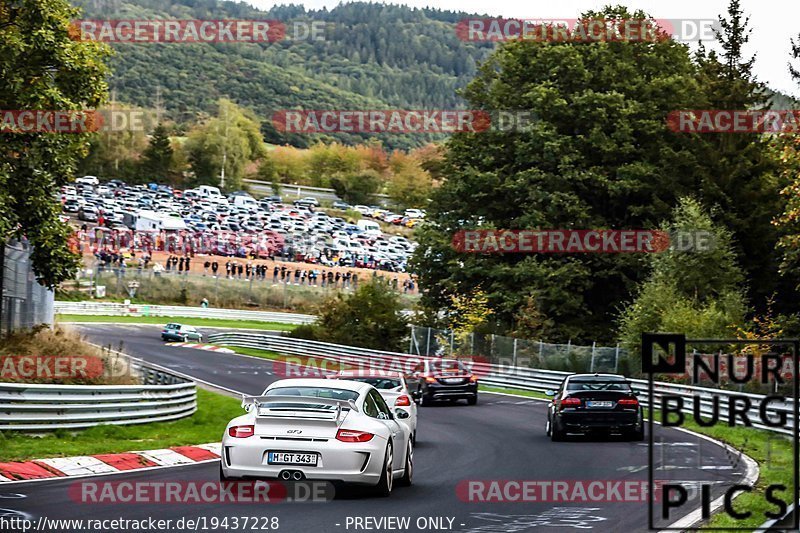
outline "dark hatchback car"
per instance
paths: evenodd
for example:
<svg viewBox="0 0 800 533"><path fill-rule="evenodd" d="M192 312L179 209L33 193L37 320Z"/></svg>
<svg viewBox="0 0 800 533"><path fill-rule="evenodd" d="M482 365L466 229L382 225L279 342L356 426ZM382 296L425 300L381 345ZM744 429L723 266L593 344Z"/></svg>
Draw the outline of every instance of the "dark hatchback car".
<svg viewBox="0 0 800 533"><path fill-rule="evenodd" d="M427 360L418 364L410 375L406 376L408 387L416 400L421 401L422 406L427 406L438 400L453 400L466 399L469 405L476 405L478 398L478 378L465 367L460 361L453 359L440 359L436 360Z"/></svg>
<svg viewBox="0 0 800 533"><path fill-rule="evenodd" d="M635 441L641 441L644 437L643 411L636 394L625 377L611 374L577 374L566 377L557 391L547 391L548 396L554 396L548 407L546 433L554 441L561 441L570 433L579 433L602 432L607 434L619 433Z"/></svg>

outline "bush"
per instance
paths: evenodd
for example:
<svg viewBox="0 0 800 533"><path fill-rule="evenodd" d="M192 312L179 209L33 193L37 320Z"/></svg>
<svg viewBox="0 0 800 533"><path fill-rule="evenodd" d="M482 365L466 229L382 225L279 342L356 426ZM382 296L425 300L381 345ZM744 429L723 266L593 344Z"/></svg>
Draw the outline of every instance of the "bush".
<svg viewBox="0 0 800 533"><path fill-rule="evenodd" d="M385 282L379 279L374 279L360 286L354 293L347 295L340 293L324 302L319 308L317 322L302 333L311 332L316 340L333 343L390 351L401 350L408 338L408 324L401 312L403 308L400 295Z"/></svg>

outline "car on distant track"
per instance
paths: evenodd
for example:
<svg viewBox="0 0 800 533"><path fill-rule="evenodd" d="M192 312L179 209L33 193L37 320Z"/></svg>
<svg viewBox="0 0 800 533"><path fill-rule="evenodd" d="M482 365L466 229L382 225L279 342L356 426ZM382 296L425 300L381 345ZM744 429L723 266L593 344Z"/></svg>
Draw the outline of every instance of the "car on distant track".
<svg viewBox="0 0 800 533"><path fill-rule="evenodd" d="M575 374L566 377L557 391L547 391L546 395L554 397L548 406L546 433L554 441L564 440L569 433L579 433L602 432L607 434L619 433L636 441L644 440L643 410L635 392L626 378L620 375L594 373L596 374Z"/></svg>
<svg viewBox="0 0 800 533"><path fill-rule="evenodd" d="M315 480L372 486L378 495L389 496L396 480L401 485L411 485L413 473L413 444L408 426L399 422L408 415L405 411L390 408L376 389L368 383L346 380L312 379L287 379L277 381L268 386L260 397L243 396L242 406L248 412L229 421L221 442L220 481L248 478L278 479L288 481Z"/></svg>
<svg viewBox="0 0 800 533"><path fill-rule="evenodd" d="M165 341L171 341L184 342L191 340L202 341L203 335L193 326L185 325L177 323L167 323L161 333L161 338Z"/></svg>
<svg viewBox="0 0 800 533"><path fill-rule="evenodd" d="M469 370L461 361L454 359L430 359L418 363L410 375L406 376L409 389L417 400L424 406L432 405L435 401L444 400L453 401L466 398L468 405L475 405L478 400L478 377Z"/></svg>
<svg viewBox="0 0 800 533"><path fill-rule="evenodd" d="M345 370L337 373L325 376L329 379L349 380L367 383L373 386L390 406L407 412L410 416L403 420L411 429L412 441L416 445L417 415L417 406L409 390L404 375L398 371L366 370Z"/></svg>
<svg viewBox="0 0 800 533"><path fill-rule="evenodd" d="M342 201L335 201L331 204L333 209L342 210L346 210L350 209L351 206L347 203Z"/></svg>

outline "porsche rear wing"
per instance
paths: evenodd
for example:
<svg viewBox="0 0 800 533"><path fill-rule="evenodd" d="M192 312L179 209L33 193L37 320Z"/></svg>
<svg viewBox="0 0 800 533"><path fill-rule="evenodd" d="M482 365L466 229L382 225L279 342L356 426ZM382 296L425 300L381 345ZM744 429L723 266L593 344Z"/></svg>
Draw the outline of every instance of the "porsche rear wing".
<svg viewBox="0 0 800 533"><path fill-rule="evenodd" d="M354 400L341 400L324 398L284 395L258 396L242 396L242 407L249 411L256 408L255 414L258 419L264 419L268 418L277 419L283 418L325 420L339 422L343 421L341 414L344 409L359 412Z"/></svg>

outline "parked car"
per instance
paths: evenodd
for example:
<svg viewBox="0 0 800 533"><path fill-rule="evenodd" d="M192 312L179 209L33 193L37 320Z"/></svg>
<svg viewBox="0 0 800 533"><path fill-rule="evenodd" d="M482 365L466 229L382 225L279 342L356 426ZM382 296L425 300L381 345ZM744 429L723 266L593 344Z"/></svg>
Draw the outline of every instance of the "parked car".
<svg viewBox="0 0 800 533"><path fill-rule="evenodd" d="M201 343L203 336L194 326L185 325L177 323L167 323L161 333L162 340L167 341L172 341L185 342L189 340L195 340Z"/></svg>
<svg viewBox="0 0 800 533"><path fill-rule="evenodd" d="M319 202L316 198L310 197L304 197L293 202L293 205L298 206L304 206L308 207L310 206L315 207L319 207Z"/></svg>
<svg viewBox="0 0 800 533"><path fill-rule="evenodd" d="M611 374L597 374L575 374L566 377L557 391L547 391L546 395L554 397L548 406L546 433L554 441L564 440L569 433L601 432L606 434L620 433L635 441L644 440L643 410L630 383L624 376Z"/></svg>
<svg viewBox="0 0 800 533"><path fill-rule="evenodd" d="M423 406L431 405L434 401L445 400L453 401L465 398L470 406L478 403L478 377L468 370L461 361L454 359L437 359L420 362L406 378L409 388L415 399L420 401Z"/></svg>
<svg viewBox="0 0 800 533"><path fill-rule="evenodd" d="M378 495L390 496L395 480L402 485L411 485L413 473L413 444L408 426L401 421L409 415L403 410L390 408L376 389L367 383L321 379L283 379L270 384L261 396L243 398L242 406L248 412L229 421L221 442L220 481L250 477L301 481L306 479L372 486Z"/></svg>
<svg viewBox="0 0 800 533"><path fill-rule="evenodd" d="M345 202L341 201L334 201L331 208L341 210L346 210L350 209L350 205Z"/></svg>

